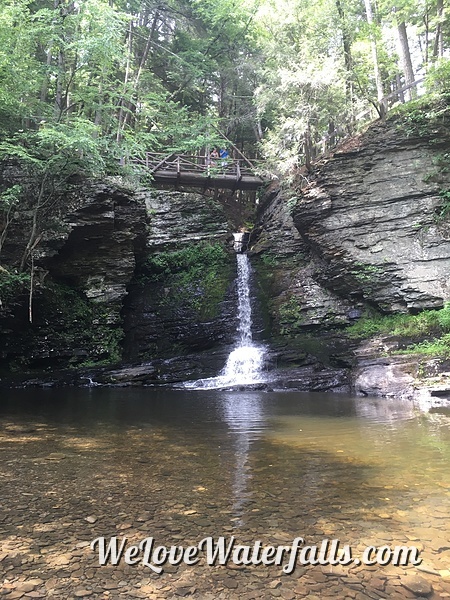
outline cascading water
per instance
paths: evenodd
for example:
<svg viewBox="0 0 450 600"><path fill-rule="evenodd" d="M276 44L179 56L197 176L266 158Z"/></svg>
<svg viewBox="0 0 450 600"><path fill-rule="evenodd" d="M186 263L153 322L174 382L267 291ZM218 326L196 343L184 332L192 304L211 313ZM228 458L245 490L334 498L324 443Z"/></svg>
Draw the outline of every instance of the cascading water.
<svg viewBox="0 0 450 600"><path fill-rule="evenodd" d="M237 253L237 289L238 303L237 307L238 319L238 336L235 347L229 355L225 365L220 374L216 377L186 383L184 387L195 388L219 388L253 384L265 381L262 370L264 362L265 348L254 343L252 339L252 317L250 293L250 266L248 257L245 253ZM237 240L235 235L235 249L239 252L241 248L236 246L242 240Z"/></svg>
<svg viewBox="0 0 450 600"><path fill-rule="evenodd" d="M233 385L252 383L261 380L261 370L263 365L264 351L261 347L253 344L251 328L252 324L252 319L249 282L250 280L250 270L248 256L245 254L237 254L237 282L238 304L238 338L236 347L230 354L221 375Z"/></svg>

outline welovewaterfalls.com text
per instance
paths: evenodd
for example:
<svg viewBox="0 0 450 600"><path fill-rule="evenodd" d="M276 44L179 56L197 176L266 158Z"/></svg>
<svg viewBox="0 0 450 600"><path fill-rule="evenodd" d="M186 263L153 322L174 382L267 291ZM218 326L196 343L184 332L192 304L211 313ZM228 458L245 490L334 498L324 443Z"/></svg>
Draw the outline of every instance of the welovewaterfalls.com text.
<svg viewBox="0 0 450 600"><path fill-rule="evenodd" d="M216 539L212 537L206 537L195 545L185 546L174 546L157 545L153 537L148 537L135 544L130 544L126 537L97 538L91 542L91 549L98 552L99 565L117 565L122 561L129 565L141 564L158 574L163 573L163 566L167 564L176 565L183 563L187 565L197 565L203 561L208 566L232 564L243 566L273 565L282 567L283 574L291 574L297 565L307 566L312 565L348 565L352 564L404 566L408 564L417 565L422 562L418 549L414 546L367 546L359 557L353 556L352 548L348 545L342 545L338 539L324 539L320 545L306 545L304 538L296 537L290 545L263 545L261 541L256 541L250 545L238 544L234 536L228 538L221 536Z"/></svg>

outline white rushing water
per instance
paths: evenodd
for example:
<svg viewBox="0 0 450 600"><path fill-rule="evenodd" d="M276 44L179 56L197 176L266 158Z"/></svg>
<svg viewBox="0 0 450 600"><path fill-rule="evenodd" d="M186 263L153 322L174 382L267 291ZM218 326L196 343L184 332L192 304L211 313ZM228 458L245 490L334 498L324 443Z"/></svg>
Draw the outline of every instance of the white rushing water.
<svg viewBox="0 0 450 600"><path fill-rule="evenodd" d="M255 344L252 339L252 317L250 293L250 266L247 254L241 253L237 255L237 272L238 318L237 339L235 347L229 355L225 366L217 377L202 379L186 383L184 387L197 389L202 388L219 388L253 384L265 381L263 369L265 350L263 346Z"/></svg>

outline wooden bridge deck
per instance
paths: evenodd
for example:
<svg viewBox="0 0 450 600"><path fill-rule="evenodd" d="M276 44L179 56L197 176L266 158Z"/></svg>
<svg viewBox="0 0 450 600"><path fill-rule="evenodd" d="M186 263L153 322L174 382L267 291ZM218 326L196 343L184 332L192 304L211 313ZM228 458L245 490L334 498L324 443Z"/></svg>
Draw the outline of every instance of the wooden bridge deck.
<svg viewBox="0 0 450 600"><path fill-rule="evenodd" d="M256 190L267 182L255 173L254 169L250 168L249 163L256 169L255 165L243 159L225 158L210 158L206 156L193 156L174 154L152 153L148 152L144 159L132 159L130 162L148 170L155 183L175 186L180 185L205 188L221 188L235 190Z"/></svg>

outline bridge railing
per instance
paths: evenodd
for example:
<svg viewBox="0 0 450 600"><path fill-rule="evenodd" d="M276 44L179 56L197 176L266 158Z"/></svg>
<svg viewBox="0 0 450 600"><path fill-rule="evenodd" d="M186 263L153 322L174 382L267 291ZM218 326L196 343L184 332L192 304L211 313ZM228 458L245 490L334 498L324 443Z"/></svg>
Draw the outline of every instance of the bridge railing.
<svg viewBox="0 0 450 600"><path fill-rule="evenodd" d="M207 177L215 177L221 175L235 176L238 180L244 176L256 176L260 165L255 162L251 162L255 168L251 169L244 159L238 159L230 157L212 157L208 155L186 155L174 153L169 154L154 152L147 152L143 158L134 158L129 161L133 164L137 164L143 166L151 173L163 172L175 174L179 174L188 172L202 174Z"/></svg>

